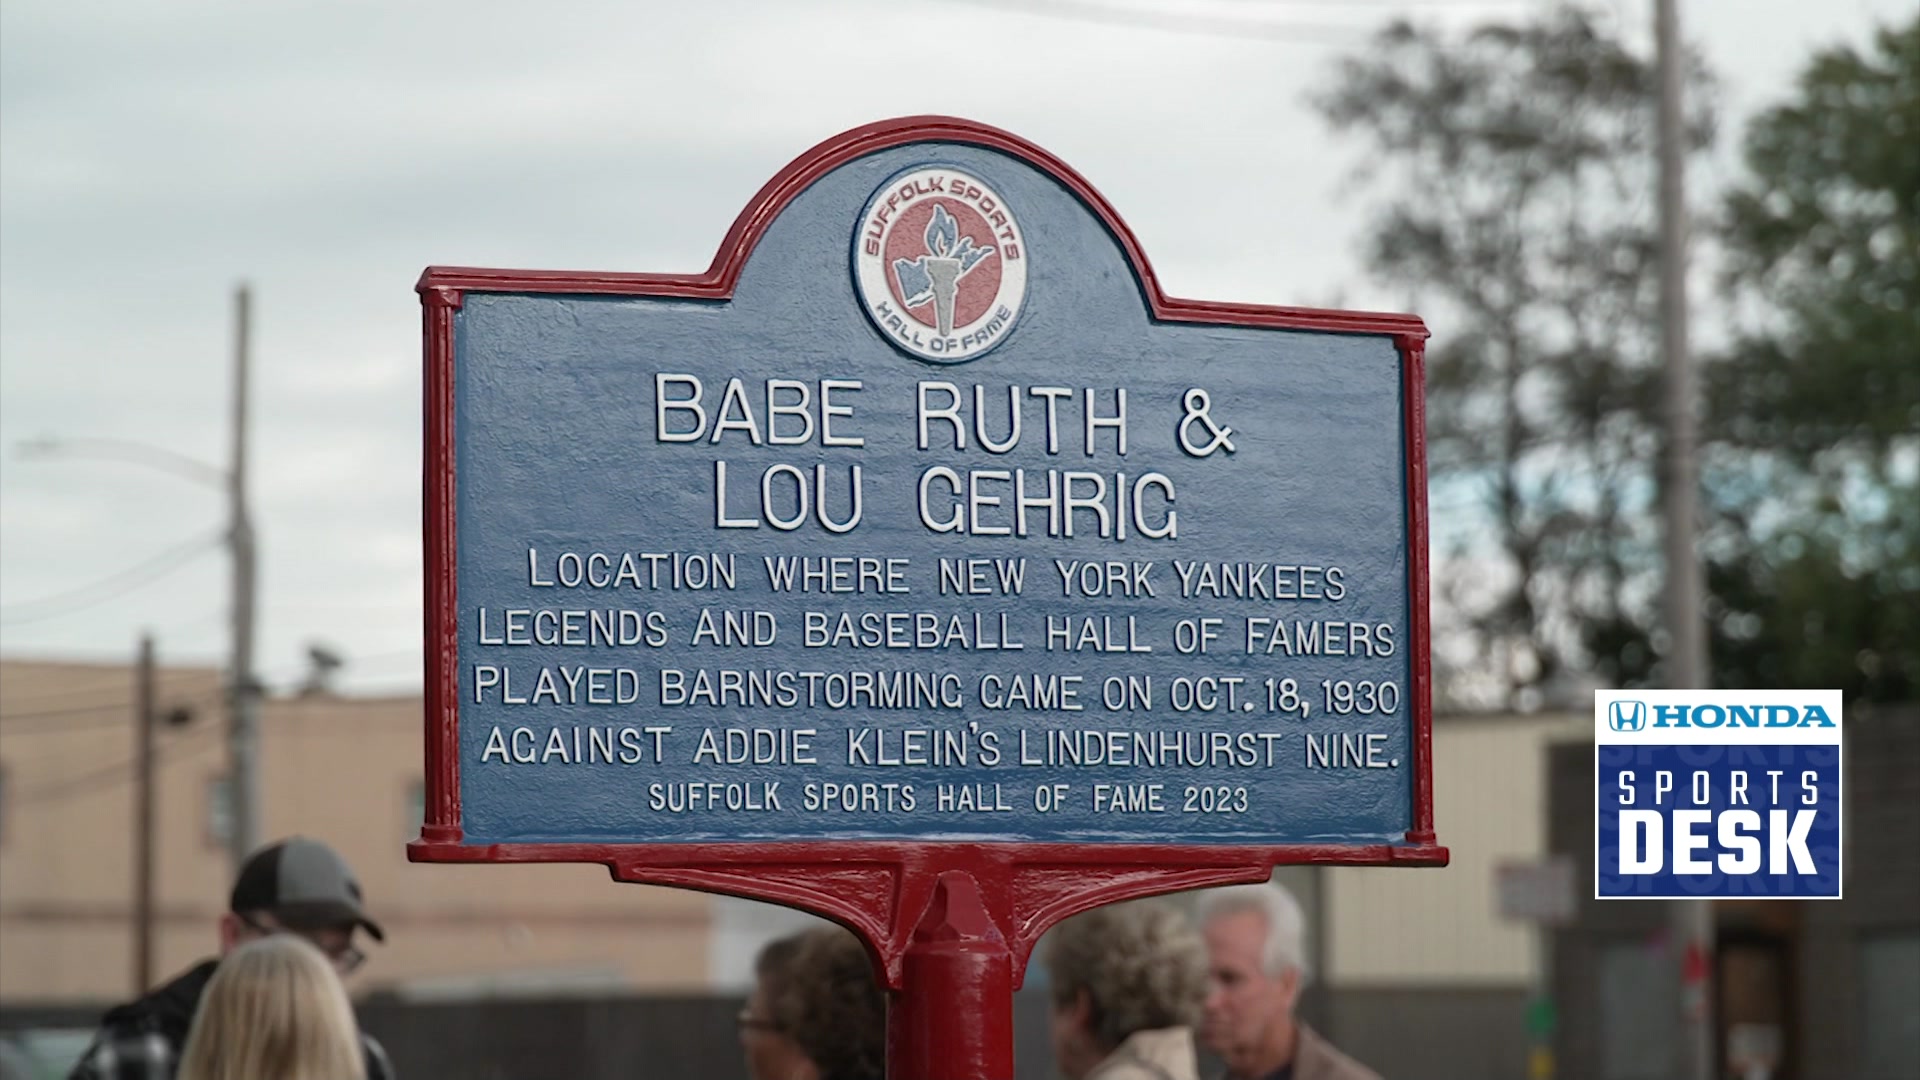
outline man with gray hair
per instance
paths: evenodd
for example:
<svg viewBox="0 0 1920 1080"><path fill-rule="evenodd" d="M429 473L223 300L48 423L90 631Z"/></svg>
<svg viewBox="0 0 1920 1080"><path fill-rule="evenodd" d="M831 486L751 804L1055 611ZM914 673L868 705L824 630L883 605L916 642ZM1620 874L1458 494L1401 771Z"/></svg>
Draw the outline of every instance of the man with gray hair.
<svg viewBox="0 0 1920 1080"><path fill-rule="evenodd" d="M1293 1014L1308 973L1304 949L1304 920L1296 899L1278 883L1232 887L1207 891L1200 898L1199 915L1208 954L1208 991L1204 1006L1203 1040L1225 1063L1229 1080L1381 1080L1376 1073L1340 1052Z"/></svg>

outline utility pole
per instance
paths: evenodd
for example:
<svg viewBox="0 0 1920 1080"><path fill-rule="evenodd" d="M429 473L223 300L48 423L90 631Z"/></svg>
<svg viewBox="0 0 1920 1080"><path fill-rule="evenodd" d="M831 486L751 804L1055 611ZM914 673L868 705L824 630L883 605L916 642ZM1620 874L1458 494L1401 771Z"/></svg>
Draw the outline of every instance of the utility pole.
<svg viewBox="0 0 1920 1080"><path fill-rule="evenodd" d="M253 666L256 599L256 544L247 499L247 424L250 318L250 289L244 282L236 290L231 464L228 473L230 505L230 543L232 569L229 746L230 850L235 872L259 841L260 815L258 764L259 752L259 689Z"/></svg>
<svg viewBox="0 0 1920 1080"><path fill-rule="evenodd" d="M136 677L135 713L134 717L136 786L134 805L134 836L135 852L133 911L133 992L136 997L145 994L152 983L153 964L154 890L154 747L156 712L154 642L151 634L143 634L140 641Z"/></svg>
<svg viewBox="0 0 1920 1080"><path fill-rule="evenodd" d="M1655 34L1659 91L1658 120L1661 343L1665 376L1665 420L1668 454L1664 493L1667 630L1670 642L1667 685L1673 689L1699 689L1708 686L1706 634L1702 616L1701 573L1695 544L1698 533L1696 419L1696 392L1687 332L1687 218L1683 170L1687 151L1683 97L1685 62L1678 22L1677 0L1655 0ZM1680 1010L1675 1076L1683 1080L1712 1080L1715 1060L1712 1007L1714 924L1711 900L1672 900L1671 933L1677 965Z"/></svg>

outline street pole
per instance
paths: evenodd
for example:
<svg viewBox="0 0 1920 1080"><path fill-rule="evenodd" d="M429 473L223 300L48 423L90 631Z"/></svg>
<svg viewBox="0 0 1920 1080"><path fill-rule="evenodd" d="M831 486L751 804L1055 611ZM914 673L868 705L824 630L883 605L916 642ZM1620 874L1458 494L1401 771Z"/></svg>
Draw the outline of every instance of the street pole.
<svg viewBox="0 0 1920 1080"><path fill-rule="evenodd" d="M133 992L136 997L145 994L152 983L153 962L154 850L154 746L156 711L154 642L151 634L143 634L140 641L137 668L134 724L136 784L133 831L135 850L133 913L134 960L133 971Z"/></svg>
<svg viewBox="0 0 1920 1080"><path fill-rule="evenodd" d="M253 667L256 597L256 545L247 501L246 472L250 313L250 289L244 282L236 291L231 465L228 474L230 503L231 595L230 725L229 740L230 766L229 787L231 828L230 851L235 872L258 843L260 823L258 762L259 752L259 689Z"/></svg>
<svg viewBox="0 0 1920 1080"><path fill-rule="evenodd" d="M1661 344L1665 376L1665 420L1668 454L1664 491L1667 628L1670 644L1667 685L1673 689L1704 689L1708 684L1700 566L1695 546L1698 531L1695 387L1687 334L1687 219L1684 190L1686 144L1683 98L1685 62L1678 23L1677 0L1655 0L1655 33L1659 92L1658 119ZM1680 989L1680 1018L1675 1075L1683 1080L1712 1080L1714 1059L1712 1015L1713 915L1711 900L1673 900L1671 931Z"/></svg>

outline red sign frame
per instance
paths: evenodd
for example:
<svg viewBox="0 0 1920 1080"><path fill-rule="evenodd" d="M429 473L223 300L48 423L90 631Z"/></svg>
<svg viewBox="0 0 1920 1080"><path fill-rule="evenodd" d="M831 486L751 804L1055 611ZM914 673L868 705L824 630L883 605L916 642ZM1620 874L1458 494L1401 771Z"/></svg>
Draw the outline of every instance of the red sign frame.
<svg viewBox="0 0 1920 1080"><path fill-rule="evenodd" d="M1090 183L1054 155L1006 131L959 118L924 115L877 122L827 139L797 158L760 189L733 224L708 270L695 275L429 267L416 285L424 307L425 429L425 820L407 855L412 862L599 863L617 880L686 888L775 902L839 921L868 942L885 985L899 994L890 1024L897 1063L910 1059L945 1076L993 1075L1012 1068L944 1042L955 1017L999 1012L995 999L1018 985L1035 941L1058 920L1103 904L1157 893L1267 879L1276 864L1445 866L1449 851L1438 844L1433 820L1427 487L1424 411L1424 345L1429 333L1418 316L1199 301L1166 296L1133 233ZM1404 844L1247 846L875 841L688 844L463 844L460 797L454 414L454 314L471 291L728 299L750 251L788 202L827 172L876 150L929 141L966 143L1006 153L1051 176L1081 199L1111 232L1132 262L1154 320L1389 336L1402 357L1412 640L1413 822ZM939 997L943 1012L899 1007Z"/></svg>

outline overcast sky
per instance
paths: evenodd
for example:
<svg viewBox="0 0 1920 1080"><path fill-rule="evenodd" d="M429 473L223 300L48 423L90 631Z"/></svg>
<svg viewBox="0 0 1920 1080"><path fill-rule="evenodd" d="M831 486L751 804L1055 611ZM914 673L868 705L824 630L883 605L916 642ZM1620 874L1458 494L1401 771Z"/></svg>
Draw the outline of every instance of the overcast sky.
<svg viewBox="0 0 1920 1080"><path fill-rule="evenodd" d="M432 0L304 3L6 0L0 23L0 649L12 656L125 658L143 627L156 631L164 660L218 662L226 647L226 559L216 546L136 589L87 587L215 534L225 510L218 492L134 463L22 457L17 444L38 435L130 438L221 466L227 455L232 287L244 277L255 287L254 497L262 547L260 669L278 685L300 674L306 642L322 640L349 658L346 684L359 690L417 687L420 662L419 271L429 264L673 272L704 270L734 216L763 181L816 141L868 121L912 113L952 113L1009 129L1058 154L1099 188L1133 227L1171 294L1212 299L1399 309L1405 302L1370 285L1352 257L1367 205L1342 193L1355 148L1329 138L1303 100L1339 55L1396 12L1459 24L1528 10L1537 0L1213 0L976 0L535 4ZM1814 46L1854 40L1911 9L1903 0L1690 0L1683 20L1724 78L1730 125L1778 97ZM1603 6L1644 39L1651 0L1609 0ZM1726 164L1693 176L1696 193L1726 179Z"/></svg>

